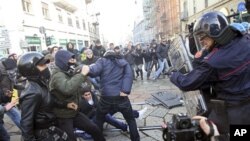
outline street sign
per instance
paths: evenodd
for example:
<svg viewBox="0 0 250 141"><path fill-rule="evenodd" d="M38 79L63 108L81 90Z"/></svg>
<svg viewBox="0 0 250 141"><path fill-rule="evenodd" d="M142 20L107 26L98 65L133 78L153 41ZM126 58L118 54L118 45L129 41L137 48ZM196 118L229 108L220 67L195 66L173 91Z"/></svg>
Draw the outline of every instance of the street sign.
<svg viewBox="0 0 250 141"><path fill-rule="evenodd" d="M7 29L3 27L0 27L0 48L10 48L11 44L10 43L9 37L9 33Z"/></svg>
<svg viewBox="0 0 250 141"><path fill-rule="evenodd" d="M41 34L45 34L45 31L46 33L45 27L41 26L40 28L39 26L39 31Z"/></svg>
<svg viewBox="0 0 250 141"><path fill-rule="evenodd" d="M238 2L237 11L239 12L243 12L247 10L245 4L245 2L240 2L239 4Z"/></svg>

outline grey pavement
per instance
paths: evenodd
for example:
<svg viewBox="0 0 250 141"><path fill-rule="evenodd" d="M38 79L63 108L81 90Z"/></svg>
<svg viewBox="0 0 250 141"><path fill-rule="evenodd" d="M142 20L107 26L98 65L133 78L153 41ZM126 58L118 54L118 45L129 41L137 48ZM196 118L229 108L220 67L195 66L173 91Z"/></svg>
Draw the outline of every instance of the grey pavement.
<svg viewBox="0 0 250 141"><path fill-rule="evenodd" d="M148 109L141 120L137 119L136 119L138 128L139 127L152 126L159 126L159 127L164 123L162 122L167 122L171 120L173 114L180 113L186 113L186 108L183 106L176 107L171 109L168 109L160 105L155 106L149 105L144 103L146 99L150 98L151 94L162 91L170 91L173 93L180 94L180 90L177 88L172 84L171 83L168 78L162 78L155 81L151 80L140 80L134 81L131 95L129 97L131 101L133 109L138 110L142 109L145 107L149 108ZM139 131L140 135L141 141L162 141L162 129L155 129L153 130L149 130ZM107 141L128 141L130 140L129 135L127 132L117 131L104 131L105 137ZM20 131L5 114L5 126L10 133L11 137L11 141L19 141L20 139ZM119 113L118 113L114 115L117 119L124 121L123 116ZM113 128L112 126L105 124L103 129L108 128ZM85 141L82 139L77 139L83 141Z"/></svg>

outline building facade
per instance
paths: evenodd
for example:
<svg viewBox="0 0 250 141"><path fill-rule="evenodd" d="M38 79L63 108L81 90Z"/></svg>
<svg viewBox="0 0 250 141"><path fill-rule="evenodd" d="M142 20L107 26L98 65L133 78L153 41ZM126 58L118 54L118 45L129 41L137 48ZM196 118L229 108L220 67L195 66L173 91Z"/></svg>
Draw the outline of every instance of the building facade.
<svg viewBox="0 0 250 141"><path fill-rule="evenodd" d="M16 53L21 54L25 52L32 51L37 51L46 50L48 47L57 46L65 48L68 42L72 42L76 48L80 50L84 47L89 46L90 42L99 38L98 21L92 15L94 14L87 12L89 5L93 2L90 0L46 0L10 0L1 2L0 12L0 16L3 20L0 24L2 30L2 39L4 35L3 33L8 34L4 37L10 41L0 47L0 55L5 56L10 53Z"/></svg>
<svg viewBox="0 0 250 141"><path fill-rule="evenodd" d="M246 9L244 8L244 4L245 0L143 0L143 8L144 18L145 24L144 31L140 31L140 33L145 32L145 37L148 42L153 39L159 40L163 37L170 39L174 38L178 34L187 34L188 30L188 25L195 22L196 19L206 12L211 11L220 11L230 18L228 19L232 22L235 21L239 22L242 21L246 21L250 22L249 14L246 13ZM240 13L239 16L230 17L236 13ZM134 33L135 35L139 33Z"/></svg>
<svg viewBox="0 0 250 141"><path fill-rule="evenodd" d="M181 22L181 28L182 33L184 33L188 32L188 25L195 21L198 18L203 14L210 11L219 11L223 13L225 15L232 18L228 18L230 22L234 22L236 17L238 16L230 17L236 13L240 13L241 20L244 21L248 21L249 23L249 20L247 20L248 16L248 15L246 12L246 10L242 10L240 7L244 6L244 0L180 0L180 4L181 16L180 18ZM241 18L246 18L244 19Z"/></svg>

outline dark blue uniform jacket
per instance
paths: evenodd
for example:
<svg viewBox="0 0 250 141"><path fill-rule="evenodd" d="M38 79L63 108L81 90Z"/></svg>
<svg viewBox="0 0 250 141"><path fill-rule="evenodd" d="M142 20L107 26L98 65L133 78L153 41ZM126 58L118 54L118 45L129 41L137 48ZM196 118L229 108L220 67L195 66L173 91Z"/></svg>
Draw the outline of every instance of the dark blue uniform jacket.
<svg viewBox="0 0 250 141"><path fill-rule="evenodd" d="M176 86L185 91L196 90L200 88L203 85L207 83L211 84L214 88L219 99L230 101L238 101L245 100L250 98L250 41L249 36L244 36L242 37L238 37L225 46L221 46L214 48L212 52L206 56L200 65L189 73L185 75L178 72L173 73L170 79Z"/></svg>

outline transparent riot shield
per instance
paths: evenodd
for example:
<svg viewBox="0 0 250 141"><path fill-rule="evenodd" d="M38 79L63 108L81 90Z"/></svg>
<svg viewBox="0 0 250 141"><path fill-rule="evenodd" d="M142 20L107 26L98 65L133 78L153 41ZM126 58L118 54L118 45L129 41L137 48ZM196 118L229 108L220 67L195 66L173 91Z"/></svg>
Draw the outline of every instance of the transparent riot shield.
<svg viewBox="0 0 250 141"><path fill-rule="evenodd" d="M193 56L190 52L189 46L187 42L188 42L188 38L184 40L184 39L181 35L177 35L179 36L176 36L171 44L168 54L171 64L171 69L177 70L185 74L186 73L190 72L193 69L192 64ZM207 110L207 107L203 97L200 93L201 92L197 90L197 91L182 92L182 96L184 101L185 106L187 110L187 114L192 117L192 116L196 115L200 115L204 114Z"/></svg>

